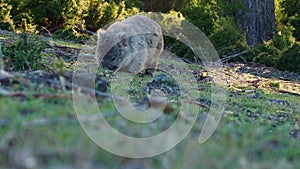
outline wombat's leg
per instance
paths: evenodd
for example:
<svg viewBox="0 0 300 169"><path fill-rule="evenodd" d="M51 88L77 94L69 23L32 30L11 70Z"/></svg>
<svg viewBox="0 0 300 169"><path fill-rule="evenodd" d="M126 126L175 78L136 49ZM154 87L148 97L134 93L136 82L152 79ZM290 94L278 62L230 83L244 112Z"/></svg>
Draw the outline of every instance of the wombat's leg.
<svg viewBox="0 0 300 169"><path fill-rule="evenodd" d="M154 53L154 57L156 58L155 62L154 73L153 71L154 75L155 75L158 68L159 60L161 55L163 51L164 44L163 39L159 39L161 40L159 41L156 49Z"/></svg>

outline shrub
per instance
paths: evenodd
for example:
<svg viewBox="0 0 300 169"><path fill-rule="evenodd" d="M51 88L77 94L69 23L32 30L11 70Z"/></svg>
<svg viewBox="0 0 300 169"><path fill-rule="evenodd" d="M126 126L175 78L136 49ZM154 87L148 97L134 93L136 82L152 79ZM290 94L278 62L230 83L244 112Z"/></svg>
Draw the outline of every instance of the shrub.
<svg viewBox="0 0 300 169"><path fill-rule="evenodd" d="M276 66L279 58L281 57L281 51L275 47L269 44L260 44L255 47L254 46L246 56L246 58L248 61L255 62L263 64L267 66Z"/></svg>
<svg viewBox="0 0 300 169"><path fill-rule="evenodd" d="M293 35L299 42L300 40L300 16L296 15L298 16L293 16L289 18L289 21L294 28L293 31ZM299 13L300 15L300 12Z"/></svg>
<svg viewBox="0 0 300 169"><path fill-rule="evenodd" d="M124 1L127 8L134 8L143 9L144 5L144 3L140 0L126 0Z"/></svg>
<svg viewBox="0 0 300 169"><path fill-rule="evenodd" d="M142 9L147 12L149 11L154 12L161 12L166 13L172 10L176 10L179 11L185 7L189 2L189 0L164 0L166 1L158 0L141 0L142 2Z"/></svg>
<svg viewBox="0 0 300 169"><path fill-rule="evenodd" d="M115 2L110 3L106 2L103 0L98 1L96 0L91 0L90 3L90 5L88 9L88 15L84 18L85 20L87 29L92 31L96 32L96 30L117 19L117 18L123 10L124 6L117 6Z"/></svg>
<svg viewBox="0 0 300 169"><path fill-rule="evenodd" d="M23 31L23 30L28 32L32 32L35 31L36 26L35 26L33 22L34 22L33 18L27 13L20 13L13 17L14 22L17 29L19 29Z"/></svg>
<svg viewBox="0 0 300 169"><path fill-rule="evenodd" d="M11 13L12 6L4 2L4 0L0 0L0 10L1 8L0 15L0 29L11 30L15 29L14 28L13 21L11 18L10 11Z"/></svg>
<svg viewBox="0 0 300 169"><path fill-rule="evenodd" d="M196 0L192 1L182 10L179 12L182 12L183 16L188 20L195 25L207 35L210 35L213 31L214 30L218 19L217 10L218 6L217 5L214 1L208 0Z"/></svg>
<svg viewBox="0 0 300 169"><path fill-rule="evenodd" d="M116 20L120 19L124 19L125 15L126 16L132 15L139 12L138 8L126 8L125 1L120 1L119 4L112 2L108 3L103 0L90 0L90 5L88 9L88 15L84 17L86 26L87 29L95 32L100 28L106 26L110 23Z"/></svg>
<svg viewBox="0 0 300 169"><path fill-rule="evenodd" d="M280 55L280 50L272 46L264 45L266 46L261 47L260 52L259 54L254 57L253 61L259 63L263 64L267 66L276 66L276 65L281 54Z"/></svg>
<svg viewBox="0 0 300 169"><path fill-rule="evenodd" d="M243 33L241 29L236 26L232 18L223 18L225 19L220 19L220 24L219 22L218 27L215 31L210 37L210 39L214 45L220 57L224 56L225 55L236 53L246 50L248 47L246 40L245 34Z"/></svg>
<svg viewBox="0 0 300 169"><path fill-rule="evenodd" d="M3 45L3 58L6 64L8 64L4 67L8 67L10 71L11 70L16 71L33 70L37 70L41 68L42 67L42 63L43 51L45 48L45 42L43 41L38 37L34 35L29 35L25 33L22 33L18 41Z"/></svg>
<svg viewBox="0 0 300 169"><path fill-rule="evenodd" d="M294 28L293 33L293 35L297 40L300 40L300 20L300 9L299 11L300 5L299 0L280 0L280 5L282 8L283 9L282 12L286 15L284 19L286 19L290 25L291 24Z"/></svg>
<svg viewBox="0 0 300 169"><path fill-rule="evenodd" d="M57 39L68 41L69 41L77 39L77 38L72 29L66 29L68 30L60 29L56 31L53 34L52 38Z"/></svg>
<svg viewBox="0 0 300 169"><path fill-rule="evenodd" d="M75 27L84 28L84 18L87 14L87 10L89 6L89 0L57 0L53 1L39 0L8 0L11 5L13 6L12 11L13 20L16 22L15 25L20 28L24 28L24 25L21 25L25 22L29 25L35 25L38 30L44 29L48 29L52 33L59 29L72 29Z"/></svg>
<svg viewBox="0 0 300 169"><path fill-rule="evenodd" d="M180 57L191 59L197 61L197 60L193 51L186 45L175 38L173 37L164 36L164 42L165 46L170 47L170 51ZM181 13L179 12L174 11L170 11L164 18L162 21L165 31L170 32L168 33L174 36L176 36L179 34L175 31L174 33L173 26L176 25L175 27L179 27L185 19ZM172 24L169 24L170 21L172 21ZM175 23L174 19L177 18Z"/></svg>
<svg viewBox="0 0 300 169"><path fill-rule="evenodd" d="M292 28L288 26L280 26L280 29L277 33L272 39L270 44L275 47L279 49L280 50L285 50L292 46L295 41L294 37L292 35Z"/></svg>
<svg viewBox="0 0 300 169"><path fill-rule="evenodd" d="M285 70L289 71L296 72L300 73L300 47L299 43L295 43L294 45L284 52L278 62L277 67L277 68L281 70Z"/></svg>

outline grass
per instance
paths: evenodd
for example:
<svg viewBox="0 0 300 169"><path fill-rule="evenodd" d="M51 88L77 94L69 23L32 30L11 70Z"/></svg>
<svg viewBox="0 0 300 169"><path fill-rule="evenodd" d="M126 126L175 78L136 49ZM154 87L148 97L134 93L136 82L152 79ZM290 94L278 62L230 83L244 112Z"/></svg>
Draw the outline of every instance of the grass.
<svg viewBox="0 0 300 169"><path fill-rule="evenodd" d="M222 120L217 129L210 139L203 144L199 144L197 141L205 119L208 109L200 108L197 120L188 136L175 148L161 155L151 158L137 160L116 156L97 146L85 133L78 122L73 106L72 100L67 98L37 99L32 96L36 91L36 87L26 88L16 85L14 91L26 91L27 97L14 97L0 96L0 169L5 168L86 168L90 169L99 168L109 169L114 168L132 168L136 163L145 168L168 168L173 169L188 168L192 169L207 168L219 169L223 168L238 169L243 168L247 169L284 168L300 168L300 130L299 126L300 112L300 101L299 96L279 93L270 89L269 87L282 88L282 84L288 85L289 83L270 78L256 88L245 83L232 84L233 88L228 90L225 109ZM118 114L112 101L98 98L100 108L109 123L116 129L125 134L133 136L148 136L160 133L166 126L170 126L176 117L176 113L163 114L160 120L155 123L145 126L130 123ZM192 89L195 97L200 97L200 101L209 103L211 92L211 82L203 82L198 84L201 90ZM130 85L135 90L147 83L149 76L144 79L134 78ZM55 93L55 90L47 88L39 92L48 93ZM203 70L195 65L189 65L191 70ZM173 64L172 66L181 69L180 64L168 62L164 64ZM67 91L61 90L59 94L71 94ZM99 70L101 74L106 74L106 70ZM182 84L189 85L189 81ZM65 45L63 41L60 45ZM243 90L233 90L237 88Z"/></svg>
<svg viewBox="0 0 300 169"><path fill-rule="evenodd" d="M281 95L277 96L268 94L262 94L263 99L253 102L244 95L236 97L229 97L227 109L235 113L233 115L225 114L221 123L212 137L206 143L202 144L196 143L199 132L198 126L203 124L203 119L198 120L191 134L176 148L162 155L147 160L153 168L161 168L167 165L171 168L285 168L296 168L300 167L299 159L300 157L300 141L290 136L290 129L297 124L295 121L291 120L286 120L279 124L273 125L272 121L268 119L268 115L276 115L280 109L284 112L292 111L293 116L292 119L297 119L299 115L296 111L299 107L299 101L297 98L285 95ZM21 101L17 99L9 98L2 98L0 102L1 122L6 121L9 125L2 126L0 132L1 137L0 146L1 153L8 151L13 154L23 156L24 160L28 160L24 153L34 157L36 165L48 168L57 168L70 165L76 168L92 165L101 166L108 168L114 168L119 167L125 164L127 160L117 156L113 155L98 147L86 136L76 119L71 100L62 100L52 103L47 100L39 99L32 99ZM262 101L275 98L284 98L290 102L291 106L288 109L278 105L268 106ZM247 116L245 109L255 112L262 111L262 116L255 120ZM7 157L2 154L0 160L3 168L8 164ZM43 120L48 120L53 123L43 123ZM15 161L9 165L17 165ZM110 105L106 110L111 110ZM119 121L115 117L114 121ZM22 159L18 162L22 164Z"/></svg>

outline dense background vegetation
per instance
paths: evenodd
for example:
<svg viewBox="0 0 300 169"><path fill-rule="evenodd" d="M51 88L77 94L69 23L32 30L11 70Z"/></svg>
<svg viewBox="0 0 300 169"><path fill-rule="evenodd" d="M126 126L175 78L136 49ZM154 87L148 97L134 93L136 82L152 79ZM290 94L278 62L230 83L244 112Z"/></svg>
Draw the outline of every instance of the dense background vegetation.
<svg viewBox="0 0 300 169"><path fill-rule="evenodd" d="M253 46L247 44L245 33L237 24L239 19L243 18L241 11L247 11L246 7L241 1L235 0L172 0L168 1L150 0L55 0L51 1L41 0L0 0L0 5L1 9L0 14L0 29L16 31L22 31L33 32L51 36L65 40L81 40L88 35L81 32L87 30L94 32L99 28L117 19L121 19L133 14L143 11L149 11L171 13L175 15L181 15L198 27L209 37L215 46L221 57L227 56L245 51L249 51L245 58L249 61L257 62L285 70L300 72L299 52L300 48L298 41L300 41L300 2L297 0L275 0L276 31L272 40ZM180 56L192 59L194 58L193 52L181 44L173 40L167 40L167 45L174 46L171 50Z"/></svg>

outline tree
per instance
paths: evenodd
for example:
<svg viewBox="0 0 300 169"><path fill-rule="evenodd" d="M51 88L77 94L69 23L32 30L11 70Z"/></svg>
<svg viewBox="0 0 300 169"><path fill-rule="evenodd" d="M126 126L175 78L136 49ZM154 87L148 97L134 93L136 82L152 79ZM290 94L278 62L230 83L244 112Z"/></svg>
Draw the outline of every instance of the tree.
<svg viewBox="0 0 300 169"><path fill-rule="evenodd" d="M244 13L243 18L239 19L239 23L238 24L247 34L246 33L247 43L250 45L256 45L262 43L263 41L267 41L273 38L274 35L276 30L275 23L275 9L274 0L243 0L244 3L246 7L246 11L241 11L239 12Z"/></svg>

